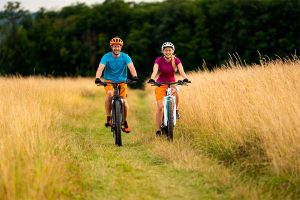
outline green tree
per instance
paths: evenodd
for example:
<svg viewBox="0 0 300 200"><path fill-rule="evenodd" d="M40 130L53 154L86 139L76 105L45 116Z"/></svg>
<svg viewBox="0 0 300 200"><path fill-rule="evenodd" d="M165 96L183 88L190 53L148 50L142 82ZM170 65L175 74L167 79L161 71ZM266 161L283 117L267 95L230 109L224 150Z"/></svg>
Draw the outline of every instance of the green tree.
<svg viewBox="0 0 300 200"><path fill-rule="evenodd" d="M31 45L27 38L27 33L26 29L21 25L24 20L28 26L31 22L31 18L28 11L22 9L19 2L9 2L4 6L5 10L0 14L0 19L2 22L0 26L1 33L0 40L0 64L1 68L0 69L0 73L7 74L21 73L22 74L28 74L30 73L27 69L23 67L23 64L27 62L27 57L28 55L26 50L31 47Z"/></svg>
<svg viewBox="0 0 300 200"><path fill-rule="evenodd" d="M257 51L272 58L278 55L282 57L300 52L300 5L298 1L290 0L283 1L259 0L252 1L236 0L213 1L209 0L167 0L162 2L148 3L128 3L121 0L107 0L102 3L91 6L80 3L66 7L58 11L48 11L42 8L36 13L29 13L20 8L20 2L8 3L1 14L0 25L0 73L5 74L10 73L54 75L53 76L81 75L85 76L94 75L101 57L105 52L110 51L109 40L115 36L121 37L125 42L123 50L132 57L141 79L147 79L150 75L155 58L161 55L160 47L164 41L172 41L176 47L176 55L181 59L186 70L193 70L203 66L211 69L225 62L228 58L228 54L239 54L240 58L248 63L259 62L259 56Z"/></svg>

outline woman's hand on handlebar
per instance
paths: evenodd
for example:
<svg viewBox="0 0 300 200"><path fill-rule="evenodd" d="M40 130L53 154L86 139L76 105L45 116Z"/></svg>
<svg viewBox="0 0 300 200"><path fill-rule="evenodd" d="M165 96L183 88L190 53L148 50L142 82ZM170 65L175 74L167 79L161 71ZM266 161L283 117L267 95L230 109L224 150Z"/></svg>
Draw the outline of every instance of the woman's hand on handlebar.
<svg viewBox="0 0 300 200"><path fill-rule="evenodd" d="M155 82L155 80L153 79L149 79L147 83L152 84L156 83Z"/></svg>

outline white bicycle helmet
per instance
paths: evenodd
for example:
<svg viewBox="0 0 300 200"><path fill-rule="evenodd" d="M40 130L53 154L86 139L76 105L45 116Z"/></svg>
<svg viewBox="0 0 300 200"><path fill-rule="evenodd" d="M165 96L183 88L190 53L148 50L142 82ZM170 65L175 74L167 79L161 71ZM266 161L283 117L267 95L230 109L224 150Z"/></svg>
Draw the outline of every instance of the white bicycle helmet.
<svg viewBox="0 0 300 200"><path fill-rule="evenodd" d="M175 50L175 46L170 42L167 42L163 43L163 45L161 47L162 52L164 49L164 48L169 47L173 49L174 52Z"/></svg>

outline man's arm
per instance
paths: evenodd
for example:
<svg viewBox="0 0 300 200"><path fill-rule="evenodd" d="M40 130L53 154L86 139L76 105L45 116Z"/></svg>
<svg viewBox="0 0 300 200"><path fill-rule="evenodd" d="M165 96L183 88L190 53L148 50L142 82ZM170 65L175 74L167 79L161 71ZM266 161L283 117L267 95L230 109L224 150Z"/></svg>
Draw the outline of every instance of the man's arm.
<svg viewBox="0 0 300 200"><path fill-rule="evenodd" d="M100 63L97 70L96 74L96 78L101 78L103 70L104 70L105 66L105 65Z"/></svg>
<svg viewBox="0 0 300 200"><path fill-rule="evenodd" d="M137 73L135 68L132 62L128 64L128 67L130 72L133 77L137 77Z"/></svg>

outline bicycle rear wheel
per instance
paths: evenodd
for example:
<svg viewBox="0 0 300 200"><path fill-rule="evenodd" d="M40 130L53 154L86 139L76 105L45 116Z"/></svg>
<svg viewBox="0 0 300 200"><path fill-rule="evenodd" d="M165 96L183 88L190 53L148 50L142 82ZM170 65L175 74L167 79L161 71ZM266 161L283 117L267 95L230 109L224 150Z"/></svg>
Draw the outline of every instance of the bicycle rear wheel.
<svg viewBox="0 0 300 200"><path fill-rule="evenodd" d="M174 124L174 103L173 101L169 101L167 107L168 111L167 112L168 117L167 126L167 135L168 139L172 141L173 140Z"/></svg>
<svg viewBox="0 0 300 200"><path fill-rule="evenodd" d="M115 101L114 118L115 121L114 126L115 124L114 130L114 134L115 144L119 146L122 146L121 129L122 117L122 113L121 115L122 111L122 106L121 101L117 101L119 100Z"/></svg>

